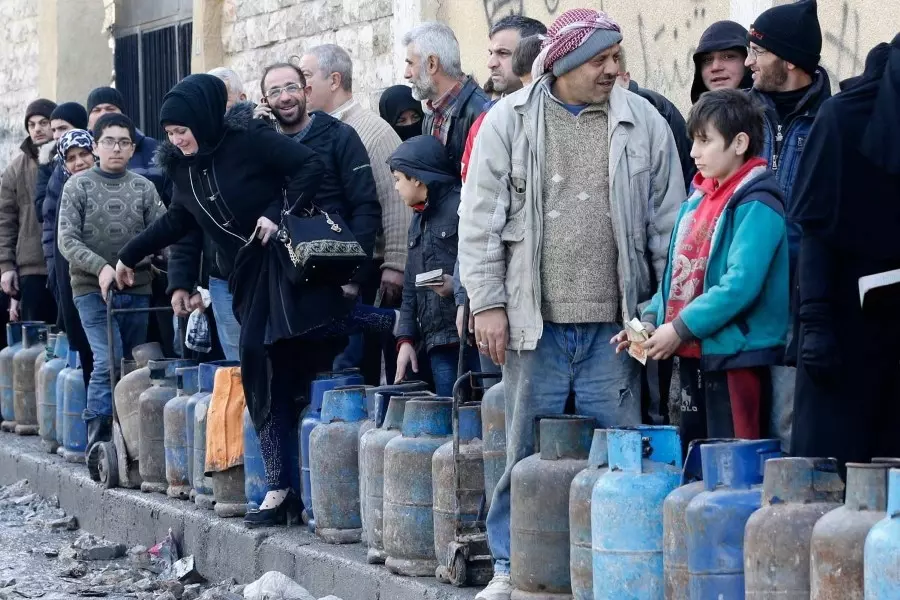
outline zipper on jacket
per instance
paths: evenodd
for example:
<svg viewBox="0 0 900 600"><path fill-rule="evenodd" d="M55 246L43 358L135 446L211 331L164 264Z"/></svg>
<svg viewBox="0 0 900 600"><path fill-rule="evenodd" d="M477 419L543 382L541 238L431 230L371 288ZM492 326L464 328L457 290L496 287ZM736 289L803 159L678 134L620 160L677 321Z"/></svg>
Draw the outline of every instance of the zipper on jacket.
<svg viewBox="0 0 900 600"><path fill-rule="evenodd" d="M772 162L772 171L777 173L779 164L780 155L782 151L782 147L784 138L782 130L782 125L778 123L775 138L775 143Z"/></svg>
<svg viewBox="0 0 900 600"><path fill-rule="evenodd" d="M191 185L192 193L199 207L216 226L224 232L242 241L245 245L250 243L250 241L222 226L204 206L204 202L198 195L195 188L193 178L193 172L191 167L189 167L189 180Z"/></svg>

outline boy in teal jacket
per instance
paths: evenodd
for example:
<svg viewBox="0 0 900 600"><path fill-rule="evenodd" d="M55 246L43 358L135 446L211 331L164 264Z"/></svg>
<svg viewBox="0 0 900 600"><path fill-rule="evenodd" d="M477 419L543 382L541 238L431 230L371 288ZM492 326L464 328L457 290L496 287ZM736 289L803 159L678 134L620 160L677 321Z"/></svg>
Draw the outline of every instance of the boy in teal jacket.
<svg viewBox="0 0 900 600"><path fill-rule="evenodd" d="M705 93L692 108L687 126L693 141L691 153L699 171L694 180L695 193L683 204L671 239L667 269L658 291L641 313L641 320L652 337L641 345L649 359L662 360L679 355L682 391L680 405L683 442L710 437L759 439L764 421L763 411L769 391L768 366L780 363L788 326L789 296L789 259L782 192L776 178L759 156L764 141L764 114L749 96L737 90L724 89ZM629 346L624 332L614 339L618 353Z"/></svg>

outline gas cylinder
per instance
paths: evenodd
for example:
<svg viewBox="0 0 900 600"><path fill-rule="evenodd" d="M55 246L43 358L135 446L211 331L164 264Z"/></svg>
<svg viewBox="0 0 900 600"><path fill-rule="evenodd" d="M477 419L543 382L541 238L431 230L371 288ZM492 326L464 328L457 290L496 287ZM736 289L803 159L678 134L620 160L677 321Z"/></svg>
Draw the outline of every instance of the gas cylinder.
<svg viewBox="0 0 900 600"><path fill-rule="evenodd" d="M87 403L87 398L80 358L77 352L70 350L68 358L68 363L71 369L65 373L62 382L62 397L64 405L64 458L69 462L78 463L83 462L87 439L87 428L83 416Z"/></svg>
<svg viewBox="0 0 900 600"><path fill-rule="evenodd" d="M14 414L16 423L15 432L19 435L37 435L39 431L37 415L37 408L35 384L35 362L39 354L45 351L45 343L47 331L46 324L29 323L23 324L22 333L22 348L13 356L13 380Z"/></svg>
<svg viewBox="0 0 900 600"><path fill-rule="evenodd" d="M56 439L58 444L57 453L60 457L65 457L65 403L64 384L67 374L74 369L75 363L69 363L69 353L75 351L70 347L62 358L64 363L64 366L57 377L56 384L56 398L57 402L56 411Z"/></svg>
<svg viewBox="0 0 900 600"><path fill-rule="evenodd" d="M34 385L36 401L36 412L38 424L38 435L40 435L41 419L41 400L39 394L38 378L40 371L44 364L54 358L54 353L57 333L51 329L55 330L55 326L49 326L41 335L41 343L42 349L37 355L34 362Z"/></svg>
<svg viewBox="0 0 900 600"><path fill-rule="evenodd" d="M888 475L889 483L887 510L887 516L872 527L867 536L864 547L864 578L865 600L878 600L900 598L900 571L897 567L900 562L900 468L891 468Z"/></svg>
<svg viewBox="0 0 900 600"><path fill-rule="evenodd" d="M514 598L527 598L531 594L541 593L540 599L572 598L570 570L569 490L574 477L587 466L595 423L594 418L578 416L553 416L541 418L535 432L535 448L537 453L521 461L513 468L511 479L510 559L510 575Z"/></svg>
<svg viewBox="0 0 900 600"><path fill-rule="evenodd" d="M432 460L435 451L448 440L452 430L452 401L446 398L436 397L432 399L409 399L406 404L401 435L389 441L385 447L384 458L383 515L383 543L387 556L386 565L393 573L410 576L433 576L437 565L434 543Z"/></svg>
<svg viewBox="0 0 900 600"><path fill-rule="evenodd" d="M598 599L614 598L618 600L664 598L663 569L663 504L666 496L680 484L682 463L680 438L676 427L657 426L609 430L608 435L609 470L599 478L592 493L592 544L594 597Z"/></svg>
<svg viewBox="0 0 900 600"><path fill-rule="evenodd" d="M127 477L121 477L125 474L120 472L119 483L121 487L138 488L142 484L139 465L140 445L140 395L151 386L149 360L163 360L162 348L157 342L136 346L132 351L133 361L122 360L121 378L115 386L114 395L118 425L126 455L118 458L127 464Z"/></svg>
<svg viewBox="0 0 900 600"><path fill-rule="evenodd" d="M811 600L864 600L864 548L867 536L872 527L886 516L888 489L888 472L891 466L883 463L877 464L847 463L846 468L846 497L844 506L825 514L814 526L811 543Z"/></svg>
<svg viewBox="0 0 900 600"><path fill-rule="evenodd" d="M338 388L324 393L321 421L310 434L310 459L313 509L316 516L316 534L328 543L339 544L360 542L361 528L358 444L359 429L366 419L365 404L365 387L359 386Z"/></svg>
<svg viewBox="0 0 900 600"><path fill-rule="evenodd" d="M572 593L575 600L594 600L591 539L591 497L593 488L596 482L608 469L607 430L597 428L594 432L587 467L575 476L570 487L569 496L570 558L570 572Z"/></svg>
<svg viewBox="0 0 900 600"><path fill-rule="evenodd" d="M506 463L505 399L505 389L503 381L500 381L485 392L482 401L482 423L483 437L484 484L486 503L485 512L489 509L496 486L505 471Z"/></svg>
<svg viewBox="0 0 900 600"><path fill-rule="evenodd" d="M191 467L193 500L198 507L208 510L212 510L214 506L214 499L212 485L212 478L206 475L205 470L206 448L206 424L207 412L214 385L216 371L223 367L238 367L240 362L223 360L200 364L198 368L198 392L188 400L186 411L188 422L188 437L192 455L192 463Z"/></svg>
<svg viewBox="0 0 900 600"><path fill-rule="evenodd" d="M184 500L189 499L191 485L188 467L189 459L187 436L186 405L189 397L198 392L198 367L182 367L176 369L176 396L166 404L163 411L165 459L166 478L168 485L166 493L169 497Z"/></svg>
<svg viewBox="0 0 900 600"><path fill-rule="evenodd" d="M300 457L302 462L301 495L304 508L303 513L303 521L309 525L310 532L315 532L315 522L312 501L309 455L309 437L312 431L320 422L322 405L325 392L341 386L360 385L364 383L362 376L357 372L340 372L336 373L321 373L310 385L310 403L301 422L299 430L300 444Z"/></svg>
<svg viewBox="0 0 900 600"><path fill-rule="evenodd" d="M139 406L140 423L139 432L139 470L142 482L141 490L146 493L154 492L165 494L167 490L164 432L164 409L166 404L176 396L176 367L191 366L191 361L179 360L151 360L148 364L150 374L151 386L139 396Z"/></svg>
<svg viewBox="0 0 900 600"><path fill-rule="evenodd" d="M693 600L702 600L724 598L740 598L744 595L743 546L745 525L751 514L760 507L764 465L767 460L781 456L779 440L770 439L719 444L708 444L701 446L704 491L692 499L686 510L689 581L689 597Z"/></svg>
<svg viewBox="0 0 900 600"><path fill-rule="evenodd" d="M66 334L60 332L57 336L52 359L45 362L38 373L37 382L37 392L40 420L40 433L43 445L47 452L54 453L59 446L56 427L57 417L57 380L65 365L65 357L68 351L68 340Z"/></svg>
<svg viewBox="0 0 900 600"><path fill-rule="evenodd" d="M13 385L13 357L22 347L22 322L15 322L6 324L6 331L7 347L0 351L0 416L2 416L2 423L0 423L0 429L10 432L15 430L15 415Z"/></svg>
<svg viewBox="0 0 900 600"><path fill-rule="evenodd" d="M438 564L436 576L443 581L447 581L446 566L450 564L449 547L456 539L457 508L459 519L464 522L473 522L484 519L486 515L479 515L484 494L484 486L481 403L461 404L458 408L458 450L459 482L457 486L457 464L454 458L454 440L448 441L435 452L432 461L432 470L434 529L434 545Z"/></svg>
<svg viewBox="0 0 900 600"><path fill-rule="evenodd" d="M687 599L689 595L689 585L686 510L691 500L704 490L700 449L702 444L720 443L738 441L732 438L711 438L694 440L689 443L683 467L680 486L666 497L663 507L663 528L664 538L663 545L664 587L666 600L680 600Z"/></svg>
<svg viewBox="0 0 900 600"><path fill-rule="evenodd" d="M373 387L366 387L366 408L367 418L360 427L358 443L359 455L360 512L362 525L362 542L367 544L367 525L366 484L363 467L362 440L366 433L372 429L379 427L384 418L390 396L378 398L376 394L394 391L400 392L409 391L427 390L427 384L419 381L410 381L402 384Z"/></svg>
<svg viewBox="0 0 900 600"><path fill-rule="evenodd" d="M265 467L260 446L260 442L251 418L249 410L245 408L242 425L243 431L244 453L244 476L245 494L248 510L258 509L263 502L268 489L265 471Z"/></svg>
<svg viewBox="0 0 900 600"><path fill-rule="evenodd" d="M211 473L215 513L222 518L243 517L247 512L247 501L245 491L245 470L243 462L243 409L247 406L244 398L241 372L239 367L218 368L215 374L214 390L206 412L207 434L206 443L207 451L217 445L225 451L226 456L219 456L218 460L228 460L228 464L219 462L213 457L211 466L208 451L205 457L204 471ZM222 424L225 428L220 439L210 439L208 428L210 419L224 418ZM233 424L241 428L240 445L241 454L237 455L237 447L227 447L238 440L226 434ZM218 398L225 400L220 404L214 401Z"/></svg>
<svg viewBox="0 0 900 600"><path fill-rule="evenodd" d="M404 396L392 396L388 394L379 394L379 398L390 397L381 427L369 431L360 441L360 458L362 463L361 478L365 480L366 495L365 499L367 519L366 524L366 538L368 546L367 561L372 564L383 564L387 556L384 550L383 539L383 502L384 480L384 452L388 442L401 435L405 406L409 398Z"/></svg>
<svg viewBox="0 0 900 600"><path fill-rule="evenodd" d="M766 461L763 488L762 507L750 517L745 528L744 548L745 597L750 600L807 600L810 596L810 549L813 526L824 514L838 507L843 494L843 484L838 474L836 460L831 458L780 458Z"/></svg>

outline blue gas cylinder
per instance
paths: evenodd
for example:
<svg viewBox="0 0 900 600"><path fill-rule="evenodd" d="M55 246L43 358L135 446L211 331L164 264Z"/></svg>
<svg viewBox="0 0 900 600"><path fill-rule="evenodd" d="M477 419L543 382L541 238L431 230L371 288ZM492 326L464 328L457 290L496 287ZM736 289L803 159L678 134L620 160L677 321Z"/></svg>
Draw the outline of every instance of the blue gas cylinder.
<svg viewBox="0 0 900 600"><path fill-rule="evenodd" d="M617 429L608 431L609 471L599 478L592 493L592 530L594 599L641 600L664 597L663 570L663 504L666 496L680 484L682 462L680 437L676 427L661 426Z"/></svg>
<svg viewBox="0 0 900 600"><path fill-rule="evenodd" d="M743 542L745 526L751 514L760 507L765 460L780 457L780 440L770 439L719 444L706 444L701 446L704 490L691 501L686 510L689 581L689 596L691 600L717 600L721 598L742 598L744 593L743 556Z"/></svg>
<svg viewBox="0 0 900 600"><path fill-rule="evenodd" d="M243 419L244 465L244 481L248 510L258 509L263 502L268 489L266 480L265 467L262 456L259 439L255 429L248 409L245 408Z"/></svg>
<svg viewBox="0 0 900 600"><path fill-rule="evenodd" d="M7 347L0 351L0 415L2 419L0 427L4 431L13 431L15 427L13 382L13 357L22 348L22 322L7 323L6 330Z"/></svg>
<svg viewBox="0 0 900 600"><path fill-rule="evenodd" d="M38 374L37 381L37 395L39 404L40 426L40 433L43 445L47 452L54 453L59 446L57 427L57 414L62 414L62 408L57 401L57 381L66 364L66 356L68 352L68 340L65 333L58 333L52 358L44 363Z"/></svg>
<svg viewBox="0 0 900 600"><path fill-rule="evenodd" d="M168 486L166 492L169 497L184 500L189 499L191 487L189 468L190 459L187 442L187 418L186 407L188 399L198 391L198 367L176 367L176 396L165 405L163 410L165 459L166 477Z"/></svg>
<svg viewBox="0 0 900 600"><path fill-rule="evenodd" d="M890 469L887 511L887 516L872 527L866 538L864 550L864 584L866 600L881 600L891 598L900 598L900 571L897 567L900 562L900 469Z"/></svg>
<svg viewBox="0 0 900 600"><path fill-rule="evenodd" d="M73 368L66 373L62 379L64 411L64 457L68 462L83 462L87 439L87 427L82 415L86 407L87 399L79 354L71 349L68 356L68 365Z"/></svg>
<svg viewBox="0 0 900 600"><path fill-rule="evenodd" d="M198 392L189 398L186 407L189 447L192 453L191 475L193 500L197 506L211 511L214 506L214 501L211 478L205 475L206 443L206 417L215 381L215 374L218 369L224 367L237 367L241 364L237 361L227 361L223 360L199 364L198 369Z"/></svg>
<svg viewBox="0 0 900 600"><path fill-rule="evenodd" d="M57 377L56 384L56 397L57 401L56 410L56 437L58 445L57 454L61 456L65 456L65 402L64 382L67 374L75 368L75 361L69 362L71 354L74 352L77 357L77 352L70 347L62 358L64 362L64 366Z"/></svg>
<svg viewBox="0 0 900 600"><path fill-rule="evenodd" d="M315 521L313 512L309 456L309 437L312 431L321 421L321 410L325 392L329 391L342 386L361 385L365 382L359 372L342 372L334 373L320 373L310 386L310 403L306 411L299 428L299 452L302 463L301 496L304 508L303 513L304 522L308 523L310 531L315 532Z"/></svg>
<svg viewBox="0 0 900 600"><path fill-rule="evenodd" d="M383 544L387 555L386 566L394 573L409 576L432 576L438 566L434 544L432 461L434 452L449 439L452 432L452 401L446 398L436 397L432 399L409 399L406 404L401 435L390 440L385 447L384 461L383 514Z"/></svg>
<svg viewBox="0 0 900 600"><path fill-rule="evenodd" d="M358 441L359 430L366 418L365 401L365 386L340 387L325 393L322 410L321 423L314 428L309 438L312 502L316 523L316 534L328 543L336 544L355 543L361 540L362 528L360 500Z"/></svg>
<svg viewBox="0 0 900 600"><path fill-rule="evenodd" d="M571 587L574 600L593 600L592 542L591 519L591 496L595 483L608 469L607 429L595 429L588 459L588 466L576 475L571 484L569 494L570 562ZM500 388L502 393L503 382L490 389Z"/></svg>

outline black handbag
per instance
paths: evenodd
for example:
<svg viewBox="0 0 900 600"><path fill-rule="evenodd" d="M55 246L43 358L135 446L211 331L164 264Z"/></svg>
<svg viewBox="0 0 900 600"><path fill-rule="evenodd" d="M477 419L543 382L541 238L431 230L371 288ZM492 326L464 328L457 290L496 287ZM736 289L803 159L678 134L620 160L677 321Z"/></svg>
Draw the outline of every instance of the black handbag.
<svg viewBox="0 0 900 600"><path fill-rule="evenodd" d="M291 211L283 211L281 225L276 235L276 239L285 246L293 269L288 269L289 279L296 284L317 284L344 285L348 283L359 267L367 261L368 256L345 223L339 215L328 213L315 206L308 209L300 209L298 215Z"/></svg>

